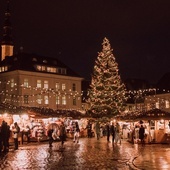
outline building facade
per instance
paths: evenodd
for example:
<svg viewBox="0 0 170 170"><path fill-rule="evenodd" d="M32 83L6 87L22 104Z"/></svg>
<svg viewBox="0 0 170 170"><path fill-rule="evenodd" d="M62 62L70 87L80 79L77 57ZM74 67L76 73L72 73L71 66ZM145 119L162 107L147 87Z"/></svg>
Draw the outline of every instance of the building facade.
<svg viewBox="0 0 170 170"><path fill-rule="evenodd" d="M9 1L7 1L7 9L5 12L5 20L3 29L3 33L1 43L1 50L0 73L0 102L5 102L17 106L43 107L47 108L56 109L71 109L80 110L82 109L81 96L81 83L83 78L78 75L67 66L63 63L57 59L36 55L38 54L31 54L23 53L22 51L14 55L13 49L14 48L11 31L12 29L10 22Z"/></svg>

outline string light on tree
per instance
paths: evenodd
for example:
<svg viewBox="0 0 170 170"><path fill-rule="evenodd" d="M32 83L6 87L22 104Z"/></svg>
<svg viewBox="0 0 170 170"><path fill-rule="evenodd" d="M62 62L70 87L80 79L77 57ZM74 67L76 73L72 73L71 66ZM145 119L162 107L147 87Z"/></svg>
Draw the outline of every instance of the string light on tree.
<svg viewBox="0 0 170 170"><path fill-rule="evenodd" d="M112 116L118 114L123 110L125 105L124 104L126 100L125 95L125 86L122 82L118 71L118 65L112 52L111 46L108 39L104 38L102 45L103 47L102 51L98 53L98 56L95 62L90 89L88 93L88 98L89 96L88 102L90 106L89 112L94 116L98 117L107 116Z"/></svg>

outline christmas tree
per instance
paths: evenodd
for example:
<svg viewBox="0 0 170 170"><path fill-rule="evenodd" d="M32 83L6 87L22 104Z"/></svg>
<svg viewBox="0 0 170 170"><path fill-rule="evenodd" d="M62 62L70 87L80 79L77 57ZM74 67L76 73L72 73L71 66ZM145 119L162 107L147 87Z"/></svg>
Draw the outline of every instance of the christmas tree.
<svg viewBox="0 0 170 170"><path fill-rule="evenodd" d="M124 110L125 94L125 86L122 82L118 71L118 65L113 54L112 53L113 49L111 49L111 46L108 39L104 38L102 45L103 47L102 52L98 53L98 56L95 62L91 83L88 95L88 102L90 106L89 113L94 117L111 117L120 113Z"/></svg>

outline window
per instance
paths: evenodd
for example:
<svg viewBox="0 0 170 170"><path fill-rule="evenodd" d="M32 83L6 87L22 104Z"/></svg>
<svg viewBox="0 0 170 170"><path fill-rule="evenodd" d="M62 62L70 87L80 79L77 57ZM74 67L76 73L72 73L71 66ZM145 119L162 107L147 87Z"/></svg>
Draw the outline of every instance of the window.
<svg viewBox="0 0 170 170"><path fill-rule="evenodd" d="M169 108L170 106L169 101L167 99L165 102L165 108Z"/></svg>
<svg viewBox="0 0 170 170"><path fill-rule="evenodd" d="M59 105L60 103L60 97L58 96L56 96L56 104Z"/></svg>
<svg viewBox="0 0 170 170"><path fill-rule="evenodd" d="M11 81L11 87L14 87L15 83L14 85L14 79L11 79L10 83Z"/></svg>
<svg viewBox="0 0 170 170"><path fill-rule="evenodd" d="M37 80L37 88L41 88L41 80Z"/></svg>
<svg viewBox="0 0 170 170"><path fill-rule="evenodd" d="M61 74L61 68L58 68L58 73Z"/></svg>
<svg viewBox="0 0 170 170"><path fill-rule="evenodd" d="M76 105L76 98L74 96L73 101L73 105Z"/></svg>
<svg viewBox="0 0 170 170"><path fill-rule="evenodd" d="M42 104L42 100L41 95L37 95L37 102L38 104Z"/></svg>
<svg viewBox="0 0 170 170"><path fill-rule="evenodd" d="M156 102L155 105L158 110L159 108L159 102Z"/></svg>
<svg viewBox="0 0 170 170"><path fill-rule="evenodd" d="M0 72L8 71L8 67L7 66L4 66L0 67Z"/></svg>
<svg viewBox="0 0 170 170"><path fill-rule="evenodd" d="M44 97L44 104L49 104L49 100L47 95L45 96Z"/></svg>
<svg viewBox="0 0 170 170"><path fill-rule="evenodd" d="M66 96L62 96L62 105L66 105Z"/></svg>
<svg viewBox="0 0 170 170"><path fill-rule="evenodd" d="M62 85L62 89L63 91L66 90L66 84L63 83Z"/></svg>
<svg viewBox="0 0 170 170"><path fill-rule="evenodd" d="M66 69L61 69L61 74L66 74Z"/></svg>
<svg viewBox="0 0 170 170"><path fill-rule="evenodd" d="M42 66L42 71L46 71L46 67L44 66Z"/></svg>
<svg viewBox="0 0 170 170"><path fill-rule="evenodd" d="M56 90L59 90L60 89L60 85L57 81L56 86Z"/></svg>
<svg viewBox="0 0 170 170"><path fill-rule="evenodd" d="M37 65L37 70L40 71L41 71L41 66L39 65Z"/></svg>
<svg viewBox="0 0 170 170"><path fill-rule="evenodd" d="M29 79L24 79L24 85L23 83L24 87L29 87L28 80Z"/></svg>
<svg viewBox="0 0 170 170"><path fill-rule="evenodd" d="M73 83L72 88L73 91L76 91L76 84Z"/></svg>
<svg viewBox="0 0 170 170"><path fill-rule="evenodd" d="M24 95L24 104L28 104L29 103L28 100L28 95Z"/></svg>
<svg viewBox="0 0 170 170"><path fill-rule="evenodd" d="M44 82L44 88L48 89L48 81L46 79Z"/></svg>
<svg viewBox="0 0 170 170"><path fill-rule="evenodd" d="M54 67L47 67L47 72L56 73L57 71L58 70Z"/></svg>

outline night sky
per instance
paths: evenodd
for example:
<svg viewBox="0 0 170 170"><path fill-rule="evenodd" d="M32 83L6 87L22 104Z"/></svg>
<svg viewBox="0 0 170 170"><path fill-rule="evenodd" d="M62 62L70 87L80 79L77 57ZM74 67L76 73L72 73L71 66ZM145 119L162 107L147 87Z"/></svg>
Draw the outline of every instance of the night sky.
<svg viewBox="0 0 170 170"><path fill-rule="evenodd" d="M119 66L119 71L123 81L127 78L134 78L145 79L153 83L157 82L165 73L170 72L170 0L87 0L11 0L10 11L11 9L11 20L13 29L12 32L15 45L15 53L19 51L19 47L23 47L25 52L38 54L43 56L56 57L66 64L83 77L90 80L93 69L94 62L98 54L102 49L101 45L104 37L108 38L113 49L113 53ZM2 28L4 21L4 12L6 8L6 0L0 0L0 40L2 37Z"/></svg>

